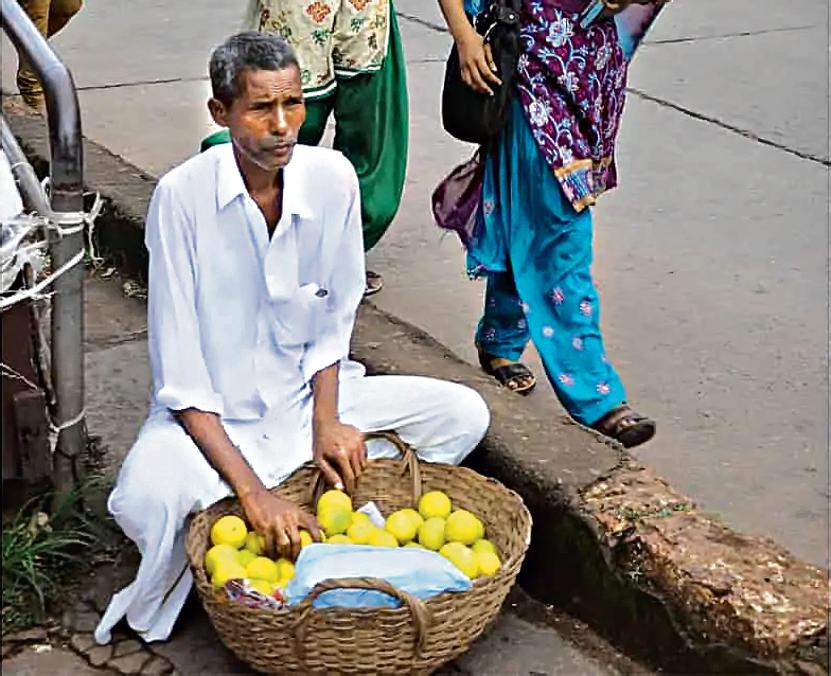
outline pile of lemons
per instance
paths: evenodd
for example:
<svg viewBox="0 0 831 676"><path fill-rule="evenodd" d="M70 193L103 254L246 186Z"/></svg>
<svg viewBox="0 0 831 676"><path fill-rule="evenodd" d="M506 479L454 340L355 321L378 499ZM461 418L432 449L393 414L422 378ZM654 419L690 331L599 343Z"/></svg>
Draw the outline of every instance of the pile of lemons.
<svg viewBox="0 0 831 676"><path fill-rule="evenodd" d="M485 527L481 520L468 510L454 509L450 498L442 491L431 491L422 496L416 508L398 510L387 517L383 528L377 527L365 513L353 511L351 498L344 492L332 490L323 494L318 502L317 519L326 536L326 543L335 543L393 547L418 547L436 551L450 561L470 579L494 575L501 566L499 554L494 544L485 538Z"/></svg>
<svg viewBox="0 0 831 676"><path fill-rule="evenodd" d="M228 515L218 519L211 528L210 536L213 546L205 553L204 564L212 584L221 589L229 579L243 579L254 589L270 597L276 591L283 590L294 575L294 564L289 560L282 558L274 560L263 555L264 543L262 536L254 532L249 532L244 521L238 516ZM301 539L304 545L311 543L312 539L309 533L305 532Z"/></svg>
<svg viewBox="0 0 831 676"><path fill-rule="evenodd" d="M367 514L353 510L352 500L344 491L330 490L322 495L317 504L317 519L323 532L322 541L329 544L349 544L385 547L416 547L435 551L446 558L470 579L493 576L502 565L496 546L486 538L485 527L481 520L468 510L454 509L450 498L442 491L431 491L421 497L416 508L398 510L387 517L383 527L376 526ZM294 575L294 563L284 558L272 559L263 555L264 543L262 536L248 530L244 521L238 516L228 515L218 519L211 528L210 536L213 546L206 552L204 564L212 584L221 589L229 579L242 579L259 592L268 595L283 590ZM309 532L300 530L301 549L314 541Z"/></svg>

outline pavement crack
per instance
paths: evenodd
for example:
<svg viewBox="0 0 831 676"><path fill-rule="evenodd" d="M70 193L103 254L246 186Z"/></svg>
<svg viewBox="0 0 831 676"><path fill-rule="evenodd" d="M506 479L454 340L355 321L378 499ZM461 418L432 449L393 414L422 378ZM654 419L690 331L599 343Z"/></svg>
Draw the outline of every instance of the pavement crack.
<svg viewBox="0 0 831 676"><path fill-rule="evenodd" d="M423 19L417 16L408 14L398 11L396 11L397 16L408 21L421 25L435 32L444 33L449 33L449 31L444 25L438 24L428 20Z"/></svg>
<svg viewBox="0 0 831 676"><path fill-rule="evenodd" d="M426 57L424 58L414 59L406 61L409 64L417 64L440 63L446 63L448 57Z"/></svg>
<svg viewBox="0 0 831 676"><path fill-rule="evenodd" d="M793 148L768 138L759 135L749 130L742 128L708 115L698 112L664 99L649 94L643 91L629 87L626 91L646 101L651 102L663 107L677 111L694 119L714 125L760 144L778 149L802 159L814 162L827 167L831 165L831 159Z"/></svg>
<svg viewBox="0 0 831 676"><path fill-rule="evenodd" d="M93 85L76 87L76 91L91 91L117 89L144 86L148 86L179 83L206 81L209 79L206 75L202 77L165 78L148 80L141 80L129 82L124 82L110 83L102 85Z"/></svg>
<svg viewBox="0 0 831 676"><path fill-rule="evenodd" d="M816 26L810 25L801 25L803 26L784 27L765 29L754 31L745 31L712 35L693 36L652 40L644 40L643 46L655 46L671 44L695 43L704 41L721 40L742 37L749 37L772 34L781 33L803 31L817 28Z"/></svg>
<svg viewBox="0 0 831 676"><path fill-rule="evenodd" d="M87 353L101 351L129 343L145 340L147 337L147 329L143 328L138 330L127 332L122 334L88 339L84 340L84 351Z"/></svg>

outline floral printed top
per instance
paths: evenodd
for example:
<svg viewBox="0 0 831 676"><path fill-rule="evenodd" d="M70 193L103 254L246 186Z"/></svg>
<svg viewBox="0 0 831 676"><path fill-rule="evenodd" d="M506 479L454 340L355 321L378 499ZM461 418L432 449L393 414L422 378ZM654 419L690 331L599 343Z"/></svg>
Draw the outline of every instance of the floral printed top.
<svg viewBox="0 0 831 676"><path fill-rule="evenodd" d="M598 194L616 186L615 145L624 103L628 64L620 42L615 20L602 20L585 29L579 28L576 15L560 10L544 0L524 0L521 37L523 47L518 66L517 84L519 95L537 145L558 179L568 199L578 211L594 203Z"/></svg>
<svg viewBox="0 0 831 676"><path fill-rule="evenodd" d="M387 53L390 5L389 0L258 0L258 11L255 17L255 30L274 32L288 41L296 51L301 70L301 78L305 95L309 98L318 98L329 94L336 87L336 77L349 77L362 72L374 72L381 68Z"/></svg>

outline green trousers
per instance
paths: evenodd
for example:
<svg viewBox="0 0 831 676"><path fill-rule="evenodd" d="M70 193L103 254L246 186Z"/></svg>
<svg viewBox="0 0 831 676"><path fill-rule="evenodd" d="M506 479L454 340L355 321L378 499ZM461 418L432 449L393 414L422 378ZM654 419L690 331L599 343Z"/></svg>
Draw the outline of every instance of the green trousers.
<svg viewBox="0 0 831 676"><path fill-rule="evenodd" d="M368 251L381 239L391 223L399 207L406 175L409 129L406 66L396 16L390 8L390 42L387 56L381 69L377 72L339 78L334 92L324 97L306 100L306 119L299 135L299 143L316 146L323 137L330 114L334 113L335 125L334 148L342 152L354 166L360 183L364 241L364 248ZM227 130L221 130L202 141L202 151L215 144L229 141Z"/></svg>

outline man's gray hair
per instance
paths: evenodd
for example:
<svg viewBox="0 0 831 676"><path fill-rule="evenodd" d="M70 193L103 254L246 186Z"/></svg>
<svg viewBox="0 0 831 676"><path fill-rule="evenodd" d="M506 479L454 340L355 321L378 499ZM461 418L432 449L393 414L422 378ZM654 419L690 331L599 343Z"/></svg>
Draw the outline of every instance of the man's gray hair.
<svg viewBox="0 0 831 676"><path fill-rule="evenodd" d="M240 33L232 36L214 50L211 56L209 68L213 96L227 106L239 95L239 77L244 70L281 70L291 67L299 68L297 59L291 46L282 38L273 34L249 31Z"/></svg>

